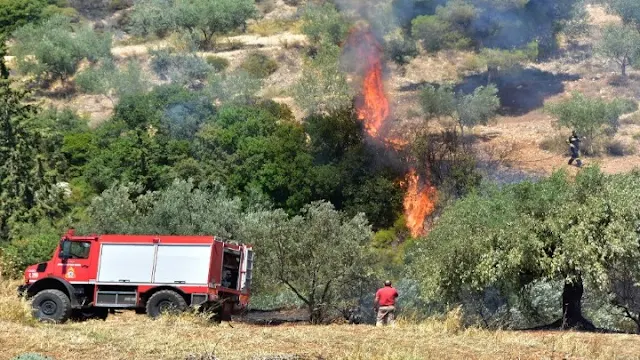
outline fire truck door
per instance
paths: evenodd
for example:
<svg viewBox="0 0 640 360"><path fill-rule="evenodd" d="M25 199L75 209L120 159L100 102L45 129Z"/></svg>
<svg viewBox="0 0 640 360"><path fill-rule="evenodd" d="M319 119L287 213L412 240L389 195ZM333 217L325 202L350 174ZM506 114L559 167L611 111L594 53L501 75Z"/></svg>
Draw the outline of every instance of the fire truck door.
<svg viewBox="0 0 640 360"><path fill-rule="evenodd" d="M90 241L78 241L64 240L61 245L61 250L58 257L60 261L56 264L55 275L65 279L70 282L80 281L83 282L87 282L92 274L90 273L91 265L91 261L90 252L92 244Z"/></svg>

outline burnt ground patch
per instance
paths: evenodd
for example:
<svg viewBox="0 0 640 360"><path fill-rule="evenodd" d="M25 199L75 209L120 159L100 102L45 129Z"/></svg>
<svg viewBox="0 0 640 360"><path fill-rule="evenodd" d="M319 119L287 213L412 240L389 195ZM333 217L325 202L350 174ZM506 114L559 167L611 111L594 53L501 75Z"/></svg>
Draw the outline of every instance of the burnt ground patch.
<svg viewBox="0 0 640 360"><path fill-rule="evenodd" d="M523 115L537 109L543 107L545 99L555 95L563 93L565 90L564 81L576 81L582 78L578 75L565 73L553 73L534 68L522 68L490 77L490 81L497 86L501 105L500 114L514 116ZM471 93L478 87L487 85L489 80L489 74L485 72L467 77L455 87L455 92L461 92L466 94Z"/></svg>

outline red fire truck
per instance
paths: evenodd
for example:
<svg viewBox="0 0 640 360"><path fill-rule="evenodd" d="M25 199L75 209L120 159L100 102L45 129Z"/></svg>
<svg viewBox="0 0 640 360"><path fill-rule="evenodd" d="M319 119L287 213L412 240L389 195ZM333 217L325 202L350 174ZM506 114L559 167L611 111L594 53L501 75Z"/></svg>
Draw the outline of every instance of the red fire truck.
<svg viewBox="0 0 640 360"><path fill-rule="evenodd" d="M193 305L211 309L224 319L245 309L249 300L252 275L253 251L250 245L230 243L222 241L213 236L116 235L76 236L72 228L62 238L51 260L28 267L24 273L25 283L19 287L18 293L31 299L35 317L42 321L64 322L71 318L106 318L110 310L130 308L155 318L165 311L182 311Z"/></svg>

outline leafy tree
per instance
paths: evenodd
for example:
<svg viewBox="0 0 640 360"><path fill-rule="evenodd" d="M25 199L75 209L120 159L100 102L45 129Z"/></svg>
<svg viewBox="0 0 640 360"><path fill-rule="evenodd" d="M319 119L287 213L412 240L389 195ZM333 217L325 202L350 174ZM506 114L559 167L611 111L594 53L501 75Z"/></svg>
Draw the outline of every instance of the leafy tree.
<svg viewBox="0 0 640 360"><path fill-rule="evenodd" d="M522 287L539 279L564 281L562 296L562 318L546 328L578 328L593 330L594 325L582 316L581 305L585 282L598 294L610 293L614 279L609 272L617 267L620 259L638 259L638 193L640 178L638 173L606 176L596 168L587 168L579 173L574 181L570 181L564 172L557 172L549 178L536 183L526 182L473 194L457 202L445 211L425 241L415 243L407 258L414 278L421 279L424 300L460 303L467 297L479 294L491 287L505 296L517 295Z"/></svg>
<svg viewBox="0 0 640 360"><path fill-rule="evenodd" d="M296 211L310 200L312 179L310 175L312 160L305 147L305 134L302 126L295 122L292 115L280 118L275 114L264 108L243 106L222 106L212 122L205 125L198 134L196 155L198 160L208 165L212 178L220 179L230 190L246 193L253 189L258 189L269 196L276 206Z"/></svg>
<svg viewBox="0 0 640 360"><path fill-rule="evenodd" d="M574 18L584 18L584 2L580 0L563 0L559 1L543 0L522 1L518 0L490 0L486 1L464 0L441 1L407 0L395 0L393 3L396 13L411 8L415 11L400 15L402 23L407 24L408 17L412 16L410 29L413 36L422 42L425 49L433 52L445 49L471 49L478 51L485 49L514 50L527 48L529 43L537 43L541 55L548 54L557 47L555 35L572 24L576 28Z"/></svg>
<svg viewBox="0 0 640 360"><path fill-rule="evenodd" d="M13 226L18 223L33 222L43 217L55 218L63 212L63 192L56 185L58 181L58 174L56 170L62 160L58 152L62 138L53 130L39 125L35 121L38 110L35 106L27 104L28 94L22 91L14 89L9 81L0 79L0 240L6 240Z"/></svg>
<svg viewBox="0 0 640 360"><path fill-rule="evenodd" d="M350 26L343 14L338 11L332 3L325 3L321 5L307 5L304 11L302 31L315 46L322 44L331 45L338 45L342 43L346 37Z"/></svg>
<svg viewBox="0 0 640 360"><path fill-rule="evenodd" d="M365 218L361 213L350 219L334 209L329 202L316 202L304 207L302 214L289 219L283 211L276 210L265 214L258 213L250 215L247 221L251 223L253 237L261 239L260 245L262 249L261 257L265 265L263 270L285 285L299 297L308 306L311 323L319 323L325 320L326 313L337 300L344 289L355 287L373 273L367 247L373 234Z"/></svg>
<svg viewBox="0 0 640 360"><path fill-rule="evenodd" d="M169 80L173 83L184 85L191 87L197 87L197 84L203 82L214 70L212 66L207 63L204 59L194 54L179 54L173 53L167 50L162 49L157 51L152 52L153 56L151 66L155 73L163 80Z"/></svg>
<svg viewBox="0 0 640 360"><path fill-rule="evenodd" d="M2 255L0 258L3 274L8 277L19 277L24 271L26 267L37 263L49 260L60 239L60 231L55 227L46 219L43 219L34 224L18 224L14 230L14 233L10 242L0 249Z"/></svg>
<svg viewBox="0 0 640 360"><path fill-rule="evenodd" d="M192 36L201 35L201 48L210 48L215 40L215 36L229 32L245 24L246 20L256 16L256 10L253 0L164 0L160 1L140 0L135 4L131 19L132 30L138 34L145 35L153 33L161 36L172 30L187 30Z"/></svg>
<svg viewBox="0 0 640 360"><path fill-rule="evenodd" d="M426 51L436 52L446 48L469 48L471 40L460 33L452 31L450 24L434 15L430 16L419 16L412 20L412 36L421 42Z"/></svg>
<svg viewBox="0 0 640 360"><path fill-rule="evenodd" d="M606 126L614 132L617 130L619 117L630 109L625 109L625 102L619 100L615 100L608 102L603 99L597 98L589 98L580 93L574 92L571 98L557 103L547 105L546 110L557 118L557 124L562 127L568 127L587 137L590 142L590 153L594 152L593 140L600 135L602 130Z"/></svg>
<svg viewBox="0 0 640 360"><path fill-rule="evenodd" d="M623 77L627 77L627 67L633 64L636 60L640 58L640 33L636 29L626 25L618 25L612 24L604 28L602 37L598 45L598 49L600 53L616 62L620 65L621 71Z"/></svg>
<svg viewBox="0 0 640 360"><path fill-rule="evenodd" d="M340 48L333 45L325 45L319 51L315 58L307 60L303 68L302 77L294 87L294 98L301 107L310 114L317 113L324 113L347 108L351 105L353 97L353 90L347 81L344 73L340 68L339 55L340 57Z"/></svg>
<svg viewBox="0 0 640 360"><path fill-rule="evenodd" d="M62 16L55 16L41 23L31 23L17 30L14 34L15 44L12 48L12 52L17 58L18 69L22 72L35 75L41 78L45 77L64 80L75 73L81 61L85 59L93 63L101 59L110 59L111 37L108 33L99 34L95 32L88 26L76 26L71 23L69 18Z"/></svg>
<svg viewBox="0 0 640 360"><path fill-rule="evenodd" d="M638 31L640 31L640 4L633 0L610 0L603 3L608 6L609 9L621 16L625 24L631 25L637 27Z"/></svg>
<svg viewBox="0 0 640 360"><path fill-rule="evenodd" d="M244 70L238 69L230 73L213 73L209 76L208 81L209 85L208 89L214 98L221 103L244 104L251 104L255 102L256 94L262 87L262 80L253 76Z"/></svg>
<svg viewBox="0 0 640 360"><path fill-rule="evenodd" d="M77 74L74 79L75 83L81 91L91 94L99 94L106 95L115 105L116 99L137 94L145 93L149 89L149 84L143 73L139 62L132 60L128 61L126 65L123 69L119 69L113 61L106 59L101 64L87 69Z"/></svg>
<svg viewBox="0 0 640 360"><path fill-rule="evenodd" d="M444 86L437 89L430 85L424 87L421 92L420 96L420 100L423 111L427 119L435 118L444 118L449 117L455 120L459 127L463 136L465 127L473 127L480 124L485 125L495 117L500 106L496 86L492 84L486 87L477 87L472 94L465 95L460 93L456 94L450 86Z"/></svg>
<svg viewBox="0 0 640 360"><path fill-rule="evenodd" d="M43 10L47 5L47 1L43 0L0 0L0 36L5 35L9 35L16 29L29 23L37 22L42 16Z"/></svg>

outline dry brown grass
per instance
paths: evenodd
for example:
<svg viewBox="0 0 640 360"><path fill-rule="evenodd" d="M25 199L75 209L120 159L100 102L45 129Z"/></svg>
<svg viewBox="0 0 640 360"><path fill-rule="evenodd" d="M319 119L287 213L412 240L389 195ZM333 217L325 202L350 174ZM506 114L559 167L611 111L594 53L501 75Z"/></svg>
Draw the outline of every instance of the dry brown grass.
<svg viewBox="0 0 640 360"><path fill-rule="evenodd" d="M640 337L632 335L609 335L566 332L533 332L489 331L475 328L465 329L460 326L460 313L455 311L443 320L432 320L417 324L401 322L394 328L377 328L367 325L329 325L325 326L293 325L266 327L238 323L214 325L193 314L164 318L154 321L145 316L128 313L112 316L106 321L92 321L54 325L35 323L22 315L26 305L16 298L14 290L16 283L3 282L0 303L0 343L4 351L0 352L0 359L9 359L24 352L35 352L61 359L183 359L191 355L215 354L219 359L263 359L278 355L282 358L317 359L553 359L637 359L640 352Z"/></svg>

